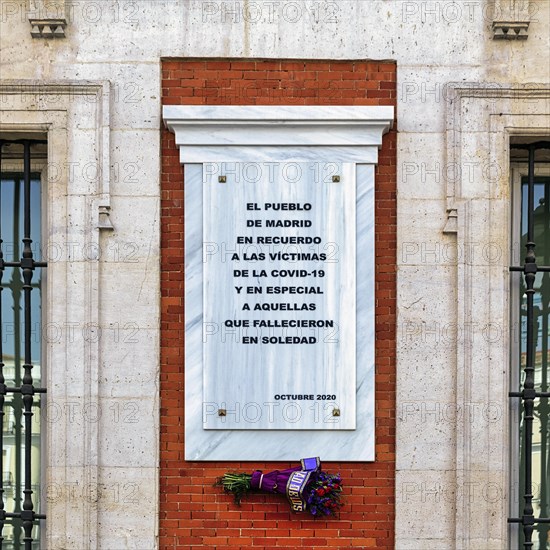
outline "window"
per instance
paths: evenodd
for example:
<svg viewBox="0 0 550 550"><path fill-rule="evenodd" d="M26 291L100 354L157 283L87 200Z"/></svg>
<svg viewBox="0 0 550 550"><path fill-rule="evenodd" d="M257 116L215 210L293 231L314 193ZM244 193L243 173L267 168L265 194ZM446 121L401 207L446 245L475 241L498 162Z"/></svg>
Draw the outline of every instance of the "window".
<svg viewBox="0 0 550 550"><path fill-rule="evenodd" d="M519 187L516 191L515 203L521 205L519 216L515 217L514 230L516 244L513 251L515 262L524 264L510 269L522 274L514 277L512 306L515 310L512 325L518 327L512 362L516 367L511 385L512 410L517 413L519 429L516 439L520 450L515 459L516 465L513 483L520 490L511 492L520 495L513 503L511 523L519 525L519 529L512 532L512 547L541 550L549 548L550 510L550 373L549 369L550 357L550 178L542 175L546 170L550 142L536 142L526 145L512 144L512 155L516 154L517 172L524 175L527 165L527 175L520 176ZM521 158L523 153L528 155L527 163Z"/></svg>
<svg viewBox="0 0 550 550"><path fill-rule="evenodd" d="M2 475L0 483L0 539L3 549L30 549L40 547L40 520L46 518L41 512L40 471L42 441L41 434L41 411L45 390L42 386L41 355L41 296L42 274L46 264L41 261L41 187L40 174L32 172L31 158L33 153L40 157L43 141L31 139L16 140L0 140L0 243L1 247L0 264L0 332L0 401L2 420L1 452L0 459Z"/></svg>

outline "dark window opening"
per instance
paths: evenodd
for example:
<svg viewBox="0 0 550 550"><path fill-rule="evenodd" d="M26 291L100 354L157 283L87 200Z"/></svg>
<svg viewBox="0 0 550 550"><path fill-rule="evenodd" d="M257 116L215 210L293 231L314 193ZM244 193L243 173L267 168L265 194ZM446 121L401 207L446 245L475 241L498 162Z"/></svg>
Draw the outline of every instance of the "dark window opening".
<svg viewBox="0 0 550 550"><path fill-rule="evenodd" d="M0 542L3 549L36 549L40 547L40 522L46 518L41 511L40 471L41 467L41 409L46 391L42 386L41 329L41 291L42 273L47 264L41 260L40 250L41 236L41 186L40 175L31 171L32 154L45 142L32 139L16 140L0 140L0 414L2 422L0 463L2 475L0 479ZM8 163L11 167L21 165L21 170L5 170Z"/></svg>
<svg viewBox="0 0 550 550"><path fill-rule="evenodd" d="M523 265L510 267L511 271L521 273L519 288L519 312L515 317L519 326L518 354L512 358L517 367L518 376L512 383L511 397L519 412L519 504L516 517L509 518L510 523L519 525L518 548L540 550L549 548L550 510L550 439L549 435L550 391L549 353L550 339L550 177L540 177L536 175L536 164L544 162L550 148L550 142L541 141L528 144L512 144L512 151L527 155L527 176L521 179L521 249L524 255Z"/></svg>

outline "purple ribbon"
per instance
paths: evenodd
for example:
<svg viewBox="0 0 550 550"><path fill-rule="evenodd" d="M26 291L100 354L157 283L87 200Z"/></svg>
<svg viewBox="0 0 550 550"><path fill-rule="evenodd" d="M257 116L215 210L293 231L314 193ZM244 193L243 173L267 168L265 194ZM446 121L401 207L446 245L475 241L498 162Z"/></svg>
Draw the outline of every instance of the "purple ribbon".
<svg viewBox="0 0 550 550"><path fill-rule="evenodd" d="M321 469L321 463L318 457L306 458L301 460L301 466L281 471L278 470L265 474L258 470L254 471L251 478L251 488L258 489L267 492L286 494L293 511L305 511L307 506L306 497L302 494L306 488L308 483L313 475Z"/></svg>
<svg viewBox="0 0 550 550"><path fill-rule="evenodd" d="M286 489L286 493L292 509L293 511L298 512L305 511L307 506L306 498L303 493L313 472L309 471L299 470L301 471L293 472L289 478Z"/></svg>
<svg viewBox="0 0 550 550"><path fill-rule="evenodd" d="M291 506L292 510L296 512L305 511L307 507L307 501L303 493L306 488L309 481L313 474L320 470L321 464L319 457L315 457L302 459L301 460L302 469L291 473L286 488L286 494Z"/></svg>

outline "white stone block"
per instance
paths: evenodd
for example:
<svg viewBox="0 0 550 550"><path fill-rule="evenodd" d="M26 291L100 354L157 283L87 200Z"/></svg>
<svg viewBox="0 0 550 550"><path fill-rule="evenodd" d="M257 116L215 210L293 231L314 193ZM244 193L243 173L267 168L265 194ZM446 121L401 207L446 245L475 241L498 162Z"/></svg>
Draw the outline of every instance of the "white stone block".
<svg viewBox="0 0 550 550"><path fill-rule="evenodd" d="M124 269L124 281L120 277L120 266L105 264L102 268L102 274L109 283L105 283L102 292L102 314L104 319L114 323L118 323L122 326L136 326L140 331L144 329L157 329L159 324L158 296L153 290L158 282L158 273L154 270L148 270L145 264L156 259L153 257L136 264L127 264ZM151 366L155 371L156 367Z"/></svg>
<svg viewBox="0 0 550 550"><path fill-rule="evenodd" d="M427 132L398 132L397 165L397 176L399 192L399 200L401 207L408 199L427 200L444 200L446 191L445 182L448 177L454 178L458 170L445 161L445 145L443 133Z"/></svg>
<svg viewBox="0 0 550 550"><path fill-rule="evenodd" d="M100 504L98 513L99 533L99 548L113 548L113 540L121 548L138 550L156 548L157 544L158 517L150 511L151 504L157 496L158 492L157 468L144 466L132 467L125 466L120 468L101 468L100 473L98 495Z"/></svg>
<svg viewBox="0 0 550 550"><path fill-rule="evenodd" d="M123 62L116 63L109 60L102 62L96 58L87 63L76 59L71 65L58 64L54 68L55 78L66 79L106 80L110 82L109 91L110 96L111 122L110 126L113 130L126 129L158 129L160 125L160 66L157 62L153 63L144 63L132 62L131 58ZM89 124L84 127L92 127L93 121L88 118L82 118L79 114L78 119L79 124ZM112 44L104 43L112 49Z"/></svg>
<svg viewBox="0 0 550 550"><path fill-rule="evenodd" d="M424 540L452 538L453 534L457 487L454 470L433 470L415 469L405 471L397 470L396 475L396 498L398 514L396 522L396 540L410 539L411 532L415 534L417 546L423 548ZM449 548L454 548L451 543Z"/></svg>
<svg viewBox="0 0 550 550"><path fill-rule="evenodd" d="M158 463L157 443L158 437L158 421L156 414L158 407L158 395L152 395L148 398L116 397L100 398L98 411L99 437L99 447L101 451L101 466L107 468L113 467L120 468L156 468Z"/></svg>
<svg viewBox="0 0 550 550"><path fill-rule="evenodd" d="M407 61L398 65L397 75L398 111L398 125L400 132L423 133L437 133L444 132L447 109L457 97L449 83L462 81L477 82L483 78L483 68L471 64L458 62L449 56L437 64L430 52L424 58L430 61L426 63L425 61L413 62L407 57Z"/></svg>
<svg viewBox="0 0 550 550"><path fill-rule="evenodd" d="M398 417L397 432L397 437L400 442L396 466L397 470L452 470L455 460L454 435L457 412L452 402L445 403L432 398L424 400L416 399L413 411L410 402L405 408L401 418ZM430 365L431 369L445 368L445 365ZM452 400L452 395L447 396Z"/></svg>
<svg viewBox="0 0 550 550"><path fill-rule="evenodd" d="M145 130L146 129L136 130L112 130L111 135L111 147L112 151L111 170L111 191L113 195L134 197L139 196L158 196L159 192L160 156L160 136L157 129Z"/></svg>
<svg viewBox="0 0 550 550"><path fill-rule="evenodd" d="M158 391L158 383L159 371L158 362L159 350L158 333L156 329L145 329L130 321L119 323L115 321L101 325L103 347L106 351L102 357L99 373L99 388L100 396L106 398L115 397L126 398L130 401L150 397ZM131 413L131 406L127 405L127 415Z"/></svg>

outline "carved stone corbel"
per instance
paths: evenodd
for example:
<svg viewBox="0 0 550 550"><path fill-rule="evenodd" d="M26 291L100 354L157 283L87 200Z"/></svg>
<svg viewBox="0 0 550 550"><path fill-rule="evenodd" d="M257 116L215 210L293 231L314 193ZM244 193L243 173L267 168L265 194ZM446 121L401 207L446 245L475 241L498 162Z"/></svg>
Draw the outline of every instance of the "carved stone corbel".
<svg viewBox="0 0 550 550"><path fill-rule="evenodd" d="M492 26L493 34L493 39L518 40L526 40L528 37L528 30L530 22L529 0L494 0L494 10Z"/></svg>
<svg viewBox="0 0 550 550"><path fill-rule="evenodd" d="M110 218L110 213L111 209L110 205L106 204L98 204L98 217L97 228L101 230L108 230L110 231L115 229Z"/></svg>
<svg viewBox="0 0 550 550"><path fill-rule="evenodd" d="M65 28L67 24L65 0L29 0L29 7L28 18L31 25L31 36L34 38L65 38Z"/></svg>

